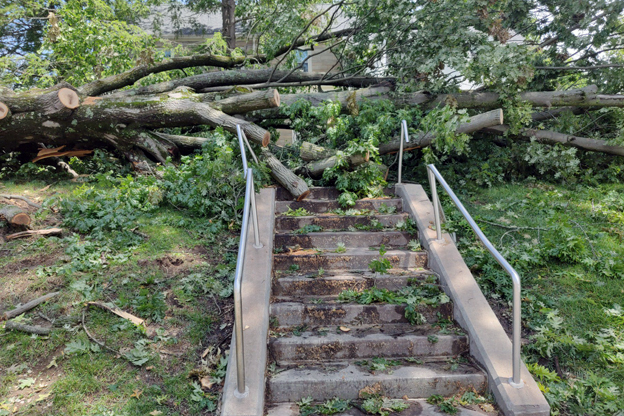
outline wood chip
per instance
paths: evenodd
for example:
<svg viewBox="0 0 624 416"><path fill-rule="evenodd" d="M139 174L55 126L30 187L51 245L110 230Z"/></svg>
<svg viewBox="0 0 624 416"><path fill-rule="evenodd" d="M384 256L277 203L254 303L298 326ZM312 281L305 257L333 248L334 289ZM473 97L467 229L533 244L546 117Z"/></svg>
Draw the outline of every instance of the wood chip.
<svg viewBox="0 0 624 416"><path fill-rule="evenodd" d="M340 326L339 329L344 332L349 332L351 329L347 327L343 326Z"/></svg>
<svg viewBox="0 0 624 416"><path fill-rule="evenodd" d="M86 304L96 306L109 311L115 314L120 317L128 320L132 322L136 325L144 325L145 320L137 317L118 308L109 306L109 305L99 302L89 302Z"/></svg>

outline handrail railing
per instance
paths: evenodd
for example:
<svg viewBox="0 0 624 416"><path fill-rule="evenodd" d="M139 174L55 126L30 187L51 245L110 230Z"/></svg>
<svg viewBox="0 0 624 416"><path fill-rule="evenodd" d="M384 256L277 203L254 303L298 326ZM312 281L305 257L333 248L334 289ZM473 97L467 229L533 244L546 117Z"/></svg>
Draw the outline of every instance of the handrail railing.
<svg viewBox="0 0 624 416"><path fill-rule="evenodd" d="M498 251L484 234L458 198L433 164L427 166L433 202L435 226L437 240L442 240L441 224L440 217L440 205L436 187L436 179L448 194L455 205L466 220L479 239L510 276L513 283L513 299L512 303L513 325L513 333L512 354L513 374L509 381L511 386L521 389L524 385L520 375L521 361L521 282L520 277L515 270Z"/></svg>
<svg viewBox="0 0 624 416"><path fill-rule="evenodd" d="M246 252L247 237L249 224L249 217L251 216L253 225L254 239L254 248L259 248L263 247L259 238L258 219L256 206L253 176L253 169L248 167L244 142L249 146L243 131L237 124L238 137L246 182L245 200L243 211L243 215L234 282L234 301L235 323L237 375L237 389L234 394L240 398L245 397L248 393L245 381L245 374L243 326L242 283L242 279L244 268L244 263Z"/></svg>
<svg viewBox="0 0 624 416"><path fill-rule="evenodd" d="M399 154L398 175L398 179L397 184L401 184L402 176L402 167L404 140L409 143L409 135L406 120L402 120L401 125L401 132L400 147Z"/></svg>

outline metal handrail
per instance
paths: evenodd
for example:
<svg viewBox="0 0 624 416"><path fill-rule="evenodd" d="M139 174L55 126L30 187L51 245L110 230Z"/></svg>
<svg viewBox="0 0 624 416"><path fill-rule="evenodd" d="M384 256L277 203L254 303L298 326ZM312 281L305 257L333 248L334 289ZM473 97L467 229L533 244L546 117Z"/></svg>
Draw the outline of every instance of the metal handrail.
<svg viewBox="0 0 624 416"><path fill-rule="evenodd" d="M405 138L405 142L409 143L409 135L406 120L402 120L401 125L401 134L400 145L399 156L398 175L398 179L397 184L401 184L402 176L402 170L403 148L403 143Z"/></svg>
<svg viewBox="0 0 624 416"><path fill-rule="evenodd" d="M440 217L440 205L436 185L436 179L448 194L455 205L467 221L479 239L498 262L512 278L513 286L513 299L512 303L513 325L513 332L512 355L513 372L512 377L508 380L511 386L517 388L522 388L524 384L520 377L521 359L521 282L519 274L514 269L498 251L484 234L458 198L433 164L427 165L427 167L433 202L436 236L438 241L442 240L441 224Z"/></svg>
<svg viewBox="0 0 624 416"><path fill-rule="evenodd" d="M256 206L253 176L253 169L248 167L244 144L244 133L238 124L237 129L246 182L246 188L240 239L236 267L234 282L234 301L235 323L237 374L237 389L234 396L241 398L247 396L248 392L245 381L245 373L243 328L242 282L246 250L248 229L249 225L249 217L251 216L253 225L254 237L254 248L259 248L263 247L259 238L258 219Z"/></svg>

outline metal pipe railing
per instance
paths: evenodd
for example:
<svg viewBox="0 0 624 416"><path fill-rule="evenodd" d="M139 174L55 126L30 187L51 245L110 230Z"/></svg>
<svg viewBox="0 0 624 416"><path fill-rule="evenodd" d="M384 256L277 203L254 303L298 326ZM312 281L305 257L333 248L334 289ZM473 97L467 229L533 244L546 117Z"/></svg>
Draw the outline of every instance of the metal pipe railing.
<svg viewBox="0 0 624 416"><path fill-rule="evenodd" d="M254 248L260 248L264 246L260 243L259 230L252 168L248 168L245 147L244 133L238 124L237 126L238 136L246 183L245 197L241 230L234 282L234 296L235 330L236 342L235 349L237 365L237 389L234 394L240 398L247 396L248 392L245 381L244 340L243 329L242 280L244 269L244 264L246 253L247 238L250 216L252 220L254 237Z"/></svg>
<svg viewBox="0 0 624 416"><path fill-rule="evenodd" d="M427 166L433 202L435 226L437 240L442 240L439 199L437 194L436 179L441 185L482 243L511 277L513 284L513 298L512 303L513 325L512 361L513 367L513 374L509 381L510 385L516 388L520 388L524 386L523 382L520 375L521 363L521 282L520 277L515 270L498 251L484 234L458 198L433 164Z"/></svg>
<svg viewBox="0 0 624 416"><path fill-rule="evenodd" d="M402 120L401 125L401 132L400 147L399 154L398 175L398 179L397 184L401 184L402 176L402 165L404 141L409 143L409 137L407 125L406 120Z"/></svg>

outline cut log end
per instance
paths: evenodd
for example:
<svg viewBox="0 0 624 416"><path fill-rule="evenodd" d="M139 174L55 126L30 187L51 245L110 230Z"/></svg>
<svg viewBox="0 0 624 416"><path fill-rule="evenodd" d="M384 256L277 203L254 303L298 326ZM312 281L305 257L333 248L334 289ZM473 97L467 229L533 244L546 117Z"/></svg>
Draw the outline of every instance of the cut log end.
<svg viewBox="0 0 624 416"><path fill-rule="evenodd" d="M269 99L270 104L274 107L279 107L281 102L280 97L278 90L274 89L273 92L273 97Z"/></svg>
<svg viewBox="0 0 624 416"><path fill-rule="evenodd" d="M299 201L301 201L307 198L311 191L309 190L308 190L304 192L299 196L298 196L296 200Z"/></svg>
<svg viewBox="0 0 624 416"><path fill-rule="evenodd" d="M31 220L28 214L22 213L18 213L20 214L16 214L11 220L12 225L19 225L26 226L30 225L31 221Z"/></svg>
<svg viewBox="0 0 624 416"><path fill-rule="evenodd" d="M5 119L9 114L10 113L9 108L7 105L1 102L0 103L0 120Z"/></svg>
<svg viewBox="0 0 624 416"><path fill-rule="evenodd" d="M80 105L80 100L78 94L74 91L68 88L61 88L58 92L58 97L63 106L69 109L77 109Z"/></svg>
<svg viewBox="0 0 624 416"><path fill-rule="evenodd" d="M263 137L262 141L262 145L263 147L267 147L269 145L271 138L271 134L267 130Z"/></svg>

